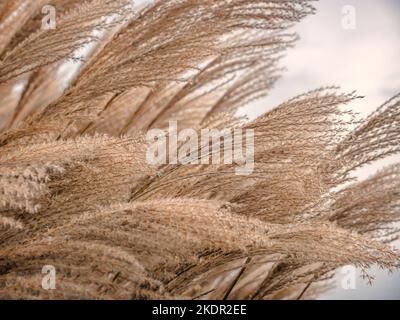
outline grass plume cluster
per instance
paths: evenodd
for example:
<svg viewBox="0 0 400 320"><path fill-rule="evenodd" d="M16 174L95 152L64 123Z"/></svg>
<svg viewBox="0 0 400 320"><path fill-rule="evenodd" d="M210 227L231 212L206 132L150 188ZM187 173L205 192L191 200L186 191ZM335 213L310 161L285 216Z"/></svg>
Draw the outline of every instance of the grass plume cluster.
<svg viewBox="0 0 400 320"><path fill-rule="evenodd" d="M363 121L358 121L348 105L359 96L333 87L319 88L291 99L252 121L234 117L237 109L266 95L279 75L278 60L297 38L286 30L314 10L309 0L192 0L141 2L134 4L129 0L49 1L56 7L58 17L56 30L41 30L41 7L49 2L40 0L11 0L0 2L0 297L21 299L140 299L177 298L248 299L303 298L311 285L327 278L340 266L352 264L365 270L373 264L390 270L398 267L399 253L387 244L396 239L400 205L400 166L394 164L364 181L352 181L352 174L358 168L400 151L400 95L394 96ZM235 175L235 164L205 165L164 165L156 167L147 164L145 133L150 128L165 128L170 120L177 120L180 128L234 128L253 129L255 133L255 170L250 176ZM57 271L57 290L43 290L41 269L44 265L54 265ZM77 69L67 78L62 70L68 63Z"/></svg>

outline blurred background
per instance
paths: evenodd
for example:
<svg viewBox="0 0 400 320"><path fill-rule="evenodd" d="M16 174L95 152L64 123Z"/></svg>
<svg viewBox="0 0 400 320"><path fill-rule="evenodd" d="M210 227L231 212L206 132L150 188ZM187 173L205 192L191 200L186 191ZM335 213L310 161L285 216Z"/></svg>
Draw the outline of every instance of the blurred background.
<svg viewBox="0 0 400 320"><path fill-rule="evenodd" d="M241 111L252 118L299 94L322 86L333 85L340 86L344 92L355 91L366 98L351 103L351 107L362 116L366 116L388 99L400 91L400 0L320 0L314 4L317 10L316 14L308 17L293 28L301 37L294 49L289 50L280 64L287 68L268 97ZM341 285L342 273L338 271L335 281L336 287L322 295L319 299L400 299L400 271L390 274L385 271L372 268L369 273L375 277L372 287L357 273L356 289L343 289ZM361 180L383 166L396 161L400 161L399 155L358 170L357 175ZM393 244L400 248L400 240ZM354 17L354 24L348 21Z"/></svg>

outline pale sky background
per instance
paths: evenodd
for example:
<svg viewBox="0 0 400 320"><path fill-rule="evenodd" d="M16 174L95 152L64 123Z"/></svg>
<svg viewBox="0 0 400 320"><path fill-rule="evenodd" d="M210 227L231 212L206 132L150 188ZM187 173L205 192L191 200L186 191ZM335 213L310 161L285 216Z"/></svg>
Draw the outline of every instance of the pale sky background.
<svg viewBox="0 0 400 320"><path fill-rule="evenodd" d="M400 0L321 0L315 3L317 14L308 17L293 29L299 33L301 38L294 49L290 49L281 64L288 69L278 81L268 97L246 108L245 113L252 117L260 114L278 105L289 98L318 87L329 85L337 85L347 92L355 90L366 98L352 103L351 107L362 115L367 115L392 96L400 91ZM362 278L357 277L356 290L343 290L341 286L326 293L320 298L337 299L400 299L400 271L390 275L385 271L372 269L371 274L375 275L376 279L371 288ZM355 8L356 26L355 30L347 30L342 27L343 14L341 9L348 4ZM384 164L395 161L400 161L400 157L396 156L387 161L365 168L357 174L361 177L367 176ZM336 283L341 284L339 275ZM395 244L400 248L400 243Z"/></svg>

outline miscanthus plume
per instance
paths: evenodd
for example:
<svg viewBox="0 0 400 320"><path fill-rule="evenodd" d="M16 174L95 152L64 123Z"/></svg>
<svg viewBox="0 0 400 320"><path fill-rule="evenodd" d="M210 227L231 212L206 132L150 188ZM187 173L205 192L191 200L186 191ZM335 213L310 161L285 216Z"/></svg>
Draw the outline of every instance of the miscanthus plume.
<svg viewBox="0 0 400 320"><path fill-rule="evenodd" d="M278 60L297 38L286 29L314 11L311 2L304 0L188 0L154 1L102 0L50 0L57 13L56 28L43 28L42 6L50 4L48 0L11 0L0 2L0 298L85 299L132 299L185 298L240 299L303 298L313 294L337 267L352 264L367 272L371 264L392 270L398 266L399 254L388 244L397 237L400 202L400 165L391 165L362 182L352 179L355 169L400 151L400 95L392 98L361 122L351 111L352 100L360 98L354 93L342 93L338 87L319 88L286 101L253 121L235 117L237 109L268 94L279 74ZM166 127L170 121L176 121L181 128L237 128L254 130L254 169L250 175L235 175L236 164L185 165L180 163L155 166L146 161L146 133L149 129ZM57 273L55 290L42 289L42 266L53 265Z"/></svg>

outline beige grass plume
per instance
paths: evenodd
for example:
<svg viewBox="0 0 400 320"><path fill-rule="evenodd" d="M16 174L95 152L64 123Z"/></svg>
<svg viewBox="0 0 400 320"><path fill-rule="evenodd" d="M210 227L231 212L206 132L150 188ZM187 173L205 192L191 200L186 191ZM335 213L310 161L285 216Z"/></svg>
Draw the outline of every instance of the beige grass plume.
<svg viewBox="0 0 400 320"><path fill-rule="evenodd" d="M267 94L279 75L278 61L285 50L292 46L297 37L286 32L288 27L314 11L309 1L240 0L158 1L138 10L130 1L93 0L89 2L57 0L51 1L60 16L55 30L40 30L41 0L15 0L0 3L0 298L38 298L141 299L163 298L264 299L305 297L310 284L326 279L340 266L352 264L366 271L373 264L392 270L398 266L399 254L388 245L398 234L400 173L398 164L384 169L365 181L350 181L354 170L373 161L399 152L400 96L393 97L360 123L351 110L351 102L361 97L334 87L319 88L291 99L251 122L234 117L238 108ZM156 167L147 164L144 134L149 128L165 128L170 120L177 120L182 128L220 127L253 129L255 133L255 168L253 174L246 176L235 175L236 165L164 165ZM62 79L59 71L67 61L76 59L76 51L90 44L94 47L85 55L72 78ZM41 288L41 267L52 264L57 269L57 289L48 291Z"/></svg>

